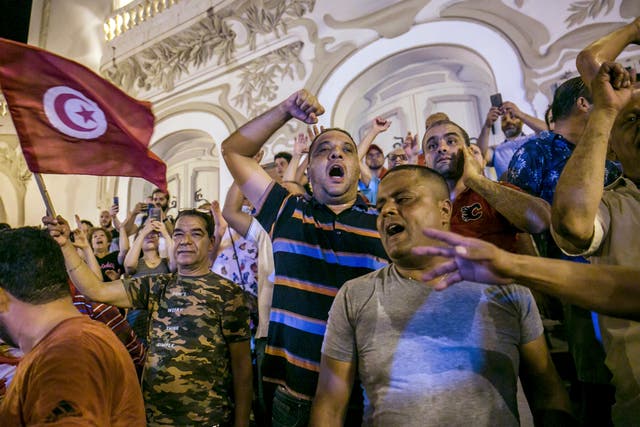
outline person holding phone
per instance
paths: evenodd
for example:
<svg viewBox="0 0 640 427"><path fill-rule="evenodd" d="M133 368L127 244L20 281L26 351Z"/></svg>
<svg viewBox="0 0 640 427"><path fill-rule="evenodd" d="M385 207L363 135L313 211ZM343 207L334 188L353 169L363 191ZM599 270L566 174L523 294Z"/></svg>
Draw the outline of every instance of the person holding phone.
<svg viewBox="0 0 640 427"><path fill-rule="evenodd" d="M524 123L537 133L547 129L545 122L537 118L522 112L514 103L508 101L503 103L501 94L498 93L491 96L491 107L487 115L477 142L485 158L487 166L494 167L497 179L500 180L507 169L512 156L519 147L527 140L527 137L522 131ZM501 128L506 138L502 143L489 147L489 134L490 130L495 133L495 123L500 117L501 121Z"/></svg>
<svg viewBox="0 0 640 427"><path fill-rule="evenodd" d="M117 215L119 212L119 200L118 196L113 198L113 203L109 210L104 210L100 212L99 222L100 226L111 233L112 239L110 244L109 251L119 251L119 231L121 223L117 217Z"/></svg>

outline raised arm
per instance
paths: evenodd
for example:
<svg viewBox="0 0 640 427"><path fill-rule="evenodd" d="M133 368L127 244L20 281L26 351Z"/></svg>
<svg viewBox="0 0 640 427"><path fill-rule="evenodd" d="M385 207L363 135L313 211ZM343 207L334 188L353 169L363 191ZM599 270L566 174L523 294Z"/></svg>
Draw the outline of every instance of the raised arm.
<svg viewBox="0 0 640 427"><path fill-rule="evenodd" d="M594 222L603 192L605 165L608 148L609 137L617 115L631 98L633 78L629 74L620 64L608 62L603 64L595 78L591 83L593 101L593 108L582 136L561 174L556 188L552 210L552 223L555 240L559 247L571 253L581 253L589 248L594 232Z"/></svg>
<svg viewBox="0 0 640 427"><path fill-rule="evenodd" d="M489 111L477 140L478 146L487 162L487 166L493 166L493 149L489 147L490 130L500 116L500 108L492 106Z"/></svg>
<svg viewBox="0 0 640 427"><path fill-rule="evenodd" d="M313 137L313 133L309 132L309 136L303 133L299 133L295 139L293 149L292 158L285 171L283 177L283 181L286 182L292 181L303 185L299 172L301 169L303 173L308 163L308 150L310 141L310 137Z"/></svg>
<svg viewBox="0 0 640 427"><path fill-rule="evenodd" d="M417 132L414 136L409 130L403 141L403 147L402 147L407 155L409 160L409 164L417 164L418 160L418 156L420 151L420 147L417 141L418 136Z"/></svg>
<svg viewBox="0 0 640 427"><path fill-rule="evenodd" d="M428 281L444 275L436 289L440 290L463 280L502 285L516 282L543 293L555 296L569 303L604 314L640 321L640 289L637 285L640 269L620 266L600 265L592 265L509 253L486 241L461 236L455 233L432 229L425 229L424 234L430 238L442 242L444 246L416 247L413 252L421 255L442 256L450 259L425 275L422 280Z"/></svg>
<svg viewBox="0 0 640 427"><path fill-rule="evenodd" d="M320 105L315 96L303 89L294 93L285 100L260 116L248 122L226 139L222 144L222 154L227 166L235 180L240 186L242 191L257 209L261 208L263 201L263 197L272 183L272 179L260 166L253 157L270 137L291 118L295 118L309 124L315 123L318 116L324 113L324 108Z"/></svg>
<svg viewBox="0 0 640 427"><path fill-rule="evenodd" d="M550 222L550 205L542 199L495 182L483 176L481 172L481 167L473 157L468 147L464 146L461 151L464 156L464 170L462 179L465 186L470 188L486 199L488 203L517 228L528 233L536 234L548 230Z"/></svg>
<svg viewBox="0 0 640 427"><path fill-rule="evenodd" d="M127 253L124 259L123 265L127 274L132 275L136 272L137 267L140 255L145 238L149 233L153 231L153 224L154 220L149 220L138 233L135 239L131 248Z"/></svg>
<svg viewBox="0 0 640 427"><path fill-rule="evenodd" d="M603 63L614 61L623 50L630 44L640 44L640 16L630 23L606 35L592 43L579 53L576 60L577 69L586 85L591 89L591 83L596 76Z"/></svg>
<svg viewBox="0 0 640 427"><path fill-rule="evenodd" d="M102 280L102 274L101 269L94 254L86 235L81 226L81 221L78 215L75 215L75 219L77 227L73 232L74 238L73 246L82 251L82 256L84 260L96 277Z"/></svg>
<svg viewBox="0 0 640 427"><path fill-rule="evenodd" d="M244 197L237 184L234 182L228 190L223 209L222 214L227 223L241 235L246 236L252 221L252 216L242 211Z"/></svg>
<svg viewBox="0 0 640 427"><path fill-rule="evenodd" d="M371 129L367 133L363 139L358 145L357 148L359 159L363 164L365 159L365 158L369 148L375 139L380 133L385 132L389 128L391 124L391 120L386 120L380 117L376 117L373 121Z"/></svg>
<svg viewBox="0 0 640 427"><path fill-rule="evenodd" d="M119 259L123 259L123 264L124 266L124 261L129 251L130 246L129 241L129 237L127 233L126 228L122 223L119 229L119 237L118 235L119 243Z"/></svg>
<svg viewBox="0 0 640 427"><path fill-rule="evenodd" d="M135 220L138 214L142 212L147 206L147 204L140 202L135 205L134 210L130 212L125 220L122 224L126 229L127 235L132 235L136 233L138 229L137 225L135 224Z"/></svg>
<svg viewBox="0 0 640 427"><path fill-rule="evenodd" d="M122 224L121 222L117 216L119 212L119 205L115 204L113 205L112 205L109 211L112 220L113 226L116 230L119 230Z"/></svg>
<svg viewBox="0 0 640 427"><path fill-rule="evenodd" d="M523 112L513 102L507 101L503 103L502 108L502 114L510 114L515 117L519 118L519 119L536 133L543 132L541 131L547 130L547 126L544 120L540 119L536 117Z"/></svg>
<svg viewBox="0 0 640 427"><path fill-rule="evenodd" d="M210 264L212 266L222 249L221 245L226 232L227 233L229 225L223 215L218 200L213 200L210 205L210 210L212 217L214 221L214 233L213 237L214 243L214 248L210 255Z"/></svg>
<svg viewBox="0 0 640 427"><path fill-rule="evenodd" d="M347 406L350 396L355 374L356 366L354 362L346 362L337 360L322 354L319 378L316 393L314 398L310 416L310 427L337 427L343 425Z"/></svg>
<svg viewBox="0 0 640 427"><path fill-rule="evenodd" d="M52 237L57 241L61 248L65 261L67 272L76 287L83 294L92 301L101 302L125 308L131 306L128 296L121 280L117 280L109 282L102 282L91 270L80 257L77 253L73 245L69 240L70 230L68 223L60 215L56 218L50 217L44 217L42 221L49 231Z"/></svg>
<svg viewBox="0 0 640 427"><path fill-rule="evenodd" d="M156 224L154 224L154 228L165 240L165 244L168 258L169 270L174 273L177 269L177 265L175 260L174 245L172 236L168 230L165 222L159 222Z"/></svg>

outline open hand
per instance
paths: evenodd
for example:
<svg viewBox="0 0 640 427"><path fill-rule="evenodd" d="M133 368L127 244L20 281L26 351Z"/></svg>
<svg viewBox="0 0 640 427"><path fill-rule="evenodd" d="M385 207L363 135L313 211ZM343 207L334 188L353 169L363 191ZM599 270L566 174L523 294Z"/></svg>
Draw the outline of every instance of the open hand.
<svg viewBox="0 0 640 427"><path fill-rule="evenodd" d="M432 280L445 275L435 286L435 290L442 290L454 284L464 280L501 285L513 283L508 275L510 257L514 256L485 241L477 239L464 237L452 232L428 228L423 230L424 235L435 240L446 244L442 246L419 246L412 249L413 254L424 256L424 255L450 258L422 276L422 280L427 281Z"/></svg>
<svg viewBox="0 0 640 427"><path fill-rule="evenodd" d="M298 133L298 134L294 141L294 145L293 149L294 155L299 157L308 152L309 144L308 145L309 140L308 136L303 133Z"/></svg>
<svg viewBox="0 0 640 427"><path fill-rule="evenodd" d="M85 248L89 247L89 244L87 236L83 229L80 217L76 213L75 217L76 225L76 229L72 231L74 237L73 242L74 247L81 249L85 249Z"/></svg>

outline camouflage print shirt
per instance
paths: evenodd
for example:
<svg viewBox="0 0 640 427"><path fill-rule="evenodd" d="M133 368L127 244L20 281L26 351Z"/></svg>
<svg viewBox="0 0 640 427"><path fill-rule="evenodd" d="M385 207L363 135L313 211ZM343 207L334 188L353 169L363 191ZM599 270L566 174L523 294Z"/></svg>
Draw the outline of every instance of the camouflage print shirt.
<svg viewBox="0 0 640 427"><path fill-rule="evenodd" d="M174 426L203 425L229 425L233 418L233 385L228 344L250 339L249 314L242 290L235 284L213 273L202 276L186 277L175 274L165 274L127 279L123 281L133 307L148 309L151 317L148 339L149 347L143 380L143 392L149 425L170 425Z"/></svg>

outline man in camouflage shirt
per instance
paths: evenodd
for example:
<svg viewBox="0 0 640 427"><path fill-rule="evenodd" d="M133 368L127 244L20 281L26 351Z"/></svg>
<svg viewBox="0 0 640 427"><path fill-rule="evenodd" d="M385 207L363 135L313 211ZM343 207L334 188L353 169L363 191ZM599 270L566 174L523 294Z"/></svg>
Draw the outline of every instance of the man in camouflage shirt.
<svg viewBox="0 0 640 427"><path fill-rule="evenodd" d="M76 286L90 299L122 307L146 308L150 312L149 349L143 379L143 393L149 425L226 425L248 426L252 394L252 377L249 341L249 314L242 290L236 285L209 271L209 251L213 250L213 223L210 216L195 210L186 210L178 215L173 233L175 258L178 268L177 274L164 274L102 283L79 258L68 238L70 228L64 219L45 217L43 221L62 248L68 273Z"/></svg>

